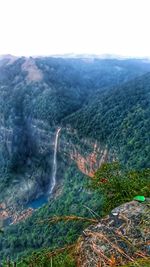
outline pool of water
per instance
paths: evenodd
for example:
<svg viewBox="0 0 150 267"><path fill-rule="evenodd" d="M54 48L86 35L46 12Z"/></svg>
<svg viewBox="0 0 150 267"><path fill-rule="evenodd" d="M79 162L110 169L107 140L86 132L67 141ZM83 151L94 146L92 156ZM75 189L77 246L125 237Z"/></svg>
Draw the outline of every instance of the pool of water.
<svg viewBox="0 0 150 267"><path fill-rule="evenodd" d="M12 222L13 221L12 217L10 217L6 218L2 223L1 221L2 227L4 227L9 226Z"/></svg>
<svg viewBox="0 0 150 267"><path fill-rule="evenodd" d="M44 204L48 203L48 197L46 196L41 196L41 197L28 203L27 207L30 208L28 207L35 209L37 209L43 206Z"/></svg>

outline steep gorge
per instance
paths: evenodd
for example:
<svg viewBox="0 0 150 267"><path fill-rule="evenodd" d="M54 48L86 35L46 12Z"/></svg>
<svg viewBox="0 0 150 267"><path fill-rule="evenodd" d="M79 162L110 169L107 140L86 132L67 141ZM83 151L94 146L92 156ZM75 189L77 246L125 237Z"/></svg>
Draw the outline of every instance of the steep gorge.
<svg viewBox="0 0 150 267"><path fill-rule="evenodd" d="M52 193L55 187L63 178L65 171L65 166L69 165L71 161L75 162L77 168L84 174L90 177L93 177L94 173L104 161L110 160L110 154L106 146L101 146L93 141L89 139L84 139L80 140L77 133L73 132L68 129L64 128L57 128L57 130L52 131L46 123L38 120L32 120L30 127L30 134L34 139L34 143L35 155L42 161L37 161L34 155L25 162L24 168L21 172L17 174L16 178L13 183L13 187L10 185L1 196L1 202L5 203L6 207L12 207L14 204L14 209L21 207L30 203L35 199L38 199L45 195L48 195ZM9 149L8 160L12 158L13 138L13 130L10 130L9 138L5 139L4 137L2 144L4 148L9 142ZM58 155L58 171L57 166L56 158ZM56 172L57 171L58 180L56 184ZM61 134L59 137L60 131L61 129ZM39 162L41 165L39 168Z"/></svg>
<svg viewBox="0 0 150 267"><path fill-rule="evenodd" d="M149 137L150 75L143 75L150 70L150 63L137 60L106 60L94 59L88 62L84 59L38 58L21 58L14 61L6 60L0 67L0 204L0 221L10 224L12 217L15 224L6 228L6 233L0 239L0 257L7 256L8 248L12 256L22 255L25 247L32 251L40 248L62 246L67 242L73 242L84 226L81 222L69 229L67 225L50 228L46 226L35 225L35 221L46 219L50 216L72 214L84 216L89 216L89 208L100 214L102 209L102 198L86 186L92 179L95 171L100 167L103 162L118 159L126 166L141 168L149 165ZM141 78L134 78L143 74ZM33 210L42 206L42 209Z"/></svg>
<svg viewBox="0 0 150 267"><path fill-rule="evenodd" d="M95 59L88 63L83 59L77 59L45 58L39 59L27 58L18 58L13 61L8 58L0 67L0 115L0 165L1 169L0 178L0 201L9 206L15 205L15 208L26 204L47 194L50 182L56 169L53 170L55 132L60 124L62 128L61 133L61 137L58 143L58 183L63 179L66 167L72 162L75 162L76 166L81 172L87 176L93 177L94 173L101 165L105 161L111 161L118 158L117 150L107 140L103 141L98 137L102 135L106 125L102 122L100 126L101 117L107 112L107 99L109 96L109 90L113 92L112 85L116 86L120 80L121 83L150 70L150 63L136 60L99 60ZM114 125L111 119L109 115L110 125ZM115 65L120 66L119 72ZM102 105L104 110L98 110ZM110 89L103 89L111 85ZM108 120L105 116L104 122ZM109 126L106 132L110 131ZM104 97L104 103L101 103ZM98 130L98 134L94 133Z"/></svg>

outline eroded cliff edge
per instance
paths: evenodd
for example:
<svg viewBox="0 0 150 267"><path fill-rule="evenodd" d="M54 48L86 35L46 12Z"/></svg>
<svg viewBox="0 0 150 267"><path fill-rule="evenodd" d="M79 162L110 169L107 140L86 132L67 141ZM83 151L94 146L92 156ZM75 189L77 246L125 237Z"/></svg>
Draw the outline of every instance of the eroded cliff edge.
<svg viewBox="0 0 150 267"><path fill-rule="evenodd" d="M109 215L104 218L95 226L91 226L84 231L81 240L80 244L78 248L78 262L77 266L84 267L111 266L121 265L127 263L125 262L133 261L138 258L144 258L150 255L150 199L146 199L146 201L142 203L136 201L132 201L124 204L114 209Z"/></svg>

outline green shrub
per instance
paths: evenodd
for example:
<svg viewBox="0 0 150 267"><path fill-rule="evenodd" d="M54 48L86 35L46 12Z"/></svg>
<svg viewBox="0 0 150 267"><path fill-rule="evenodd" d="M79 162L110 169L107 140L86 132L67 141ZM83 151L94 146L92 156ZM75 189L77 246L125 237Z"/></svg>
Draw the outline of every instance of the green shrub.
<svg viewBox="0 0 150 267"><path fill-rule="evenodd" d="M95 175L92 185L92 187L99 191L102 196L103 194L103 210L104 214L108 213L109 212L114 208L119 205L132 200L134 196L139 195L143 195L146 197L150 196L149 195L150 189L150 169L146 169L141 171L130 171L126 172L122 170L120 165L116 162L112 163L103 164L101 168L99 168Z"/></svg>

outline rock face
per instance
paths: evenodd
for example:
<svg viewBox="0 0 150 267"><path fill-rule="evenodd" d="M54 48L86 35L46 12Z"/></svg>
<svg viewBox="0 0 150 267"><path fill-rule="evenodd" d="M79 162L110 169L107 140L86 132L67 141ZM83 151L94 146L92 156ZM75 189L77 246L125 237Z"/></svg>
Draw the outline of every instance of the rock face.
<svg viewBox="0 0 150 267"><path fill-rule="evenodd" d="M67 128L63 130L63 135L61 132L60 145L60 152L62 153L70 159L75 162L76 165L79 170L84 174L90 177L93 177L98 168L105 162L114 160L115 156L110 149L108 149L107 145L101 144L96 141L89 138L86 138L82 139L78 136L78 132L73 129Z"/></svg>
<svg viewBox="0 0 150 267"><path fill-rule="evenodd" d="M146 199L146 201L142 203L135 201L130 202L122 205L114 209L111 214L106 217L100 221L98 225L90 227L84 231L80 245L78 249L78 266L83 267L112 266L120 265L129 261L133 261L137 258L148 256L150 255L150 199Z"/></svg>
<svg viewBox="0 0 150 267"><path fill-rule="evenodd" d="M71 154L71 159L73 159L76 163L78 167L79 170L83 173L90 177L93 177L96 171L101 165L103 163L106 161L107 161L108 155L108 150L105 148L104 150L100 151L100 148L97 152L97 148L96 144L94 144L94 148L92 152L87 155L86 157L82 156L78 151L74 151L74 154Z"/></svg>
<svg viewBox="0 0 150 267"><path fill-rule="evenodd" d="M26 79L28 83L33 82L38 82L42 80L43 78L42 70L41 72L36 65L35 61L32 59L25 59L27 60L23 63L25 64L22 64L22 70L27 72L28 74L26 78Z"/></svg>
<svg viewBox="0 0 150 267"><path fill-rule="evenodd" d="M36 198L46 191L48 186L50 182L51 171L54 141L54 133L48 125L42 121L33 119L28 122L26 129L27 135L27 143L23 141L23 134L19 135L21 127L16 127L16 125L11 125L8 129L2 125L0 127L0 166L2 166L8 162L12 163L16 155L20 154L22 159L25 159L23 166L24 166L24 170L16 175L14 165L14 173L12 181L13 185L7 186L1 194L0 198L4 201L4 199L7 203L7 206L12 205L16 201L21 203L25 203L31 200ZM44 168L40 168L38 162L38 161L42 160ZM26 154L25 151L31 151L32 148L32 153ZM28 145L30 140L31 140L30 145ZM19 163L19 160L16 161Z"/></svg>

